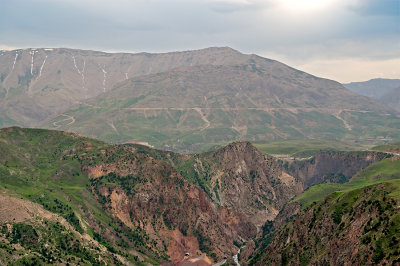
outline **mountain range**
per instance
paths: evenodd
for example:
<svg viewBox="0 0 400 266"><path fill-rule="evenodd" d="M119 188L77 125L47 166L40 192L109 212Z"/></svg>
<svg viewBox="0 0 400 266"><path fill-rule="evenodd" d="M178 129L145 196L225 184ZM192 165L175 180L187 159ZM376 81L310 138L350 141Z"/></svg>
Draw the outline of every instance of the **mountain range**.
<svg viewBox="0 0 400 266"><path fill-rule="evenodd" d="M72 131L103 140L119 143L143 143L160 148L188 152L207 150L214 146L235 140L250 140L254 141L292 139L332 139L366 144L387 142L400 139L399 116L394 110L374 100L351 92L335 81L318 78L278 62L255 55L246 55L230 48L225 47L160 54L141 53L137 54L117 53L113 54L100 52L68 49L29 49L0 52L0 127L15 125Z"/></svg>
<svg viewBox="0 0 400 266"><path fill-rule="evenodd" d="M376 99L381 102L392 108L396 109L398 112L400 109L400 79L373 79L363 82L354 82L346 84L343 84L346 88L359 94L367 96Z"/></svg>

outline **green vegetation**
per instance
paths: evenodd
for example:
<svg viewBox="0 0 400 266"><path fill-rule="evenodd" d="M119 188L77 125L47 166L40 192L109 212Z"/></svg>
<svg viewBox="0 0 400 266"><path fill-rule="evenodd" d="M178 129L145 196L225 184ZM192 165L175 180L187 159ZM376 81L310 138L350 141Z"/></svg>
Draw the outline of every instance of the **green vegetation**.
<svg viewBox="0 0 400 266"><path fill-rule="evenodd" d="M45 130L24 130L17 128L11 128L10 130L0 132L0 138L4 140L0 144L0 178L2 187L13 191L28 199L43 205L45 209L60 214L70 222L80 232L84 232L76 215L79 211L76 206L80 205L84 206L83 199L89 197L89 192L85 188L87 181L86 174L82 172L78 163L71 159L65 161L60 159L68 152L88 144L88 139L67 134L62 134ZM100 142L92 141L90 145L104 145ZM100 206L91 205L94 209L100 210Z"/></svg>
<svg viewBox="0 0 400 266"><path fill-rule="evenodd" d="M377 146L373 147L372 150L383 151L396 153L400 153L400 143L391 143L393 144L389 144Z"/></svg>
<svg viewBox="0 0 400 266"><path fill-rule="evenodd" d="M396 157L390 157L374 163L361 170L347 182L342 184L336 183L321 184L313 186L297 197L292 201L299 202L302 206L302 211L291 221L277 230L273 230L272 224L266 224L263 229L263 235L257 242L258 250L248 263L253 264L261 261L266 264L276 263L284 265L291 264L306 264L317 261L321 263L330 260L325 256L332 252L333 245L321 240L322 238L346 242L346 248L350 248L350 244L357 247L357 256L353 257L352 262L356 264L358 260L378 264L384 261L393 263L400 262L400 219L399 212L395 210L400 202L400 159ZM339 246L339 251L350 262L350 256ZM354 240L348 241L353 235L361 235L358 241ZM297 238L290 240L295 235L301 239L301 244ZM386 150L379 146L378 151Z"/></svg>
<svg viewBox="0 0 400 266"><path fill-rule="evenodd" d="M307 206L316 201L323 199L327 195L335 192L340 194L349 191L367 186L384 182L396 183L400 177L400 160L393 158L388 158L381 161L373 163L364 169L359 172L349 180L349 182L341 184L335 183L320 184L311 187L302 194L295 198L294 201L300 202L303 206ZM392 193L396 194L397 190Z"/></svg>
<svg viewBox="0 0 400 266"><path fill-rule="evenodd" d="M28 200L42 205L46 210L64 217L77 232L94 237L112 229L107 237L102 237L100 243L112 253L117 253L129 261L138 261L138 258L129 254L124 250L138 247L138 251L148 253L148 249L144 243L145 233L133 231L118 220L108 215L104 205L93 197L92 189L97 187L89 179L86 172L82 170L83 165L88 166L101 162L113 162L128 153L123 148L80 136L75 134L38 129L23 129L14 127L7 129L0 130L0 189L11 193L15 193ZM79 243L73 245L72 250L62 241L69 241L68 236L56 238L57 234L61 234L62 228L48 226L51 243L44 242L36 243L35 238L36 234L43 236L42 229L35 225L35 229L30 225L19 224L14 227L12 238L14 242L18 239L18 243L25 243L27 249L42 254L38 257L33 256L32 260L38 260L48 263L48 259L60 258L62 260L69 258L66 254L82 259L84 263L98 264L98 256L90 257L92 253L81 247ZM116 248L114 241L120 243L128 241L124 248ZM119 180L115 175L109 178L124 182L130 182L136 179L129 179ZM42 246L47 244L53 251L42 251ZM78 248L82 254L72 252ZM53 254L51 258L45 254ZM59 249L61 253L54 252ZM32 261L27 257L23 259Z"/></svg>
<svg viewBox="0 0 400 266"><path fill-rule="evenodd" d="M227 184L223 181L211 178L223 173L216 162L216 156L229 157L228 150L191 155L186 155L152 149L145 146L109 144L66 132L57 132L39 129L23 129L14 127L0 130L0 189L9 195L17 196L39 204L45 209L66 219L71 228L53 220L10 222L1 226L1 237L8 240L0 244L0 256L6 257L8 262L45 264L54 262L78 264L102 264L98 256L105 256L107 263L116 264L121 262L120 258L132 263L156 262L168 259L166 238L154 238L145 227L152 226L154 232L178 229L186 236L195 236L199 242L199 249L216 259L214 236L207 231L207 226L214 226L214 220L198 223L183 219L195 214L182 207L187 205L208 208L207 201L202 207L185 194L195 184L200 186L217 204ZM378 213L363 228L363 235L360 241L365 245L373 248L372 262L379 263L391 254L397 259L394 249L398 247L398 224L400 218L395 215L393 201L400 200L400 160L395 156L370 165L355 175L346 183L347 177L340 173L336 175L328 173L327 180L338 182L314 186L293 200L302 203L304 211L314 210L310 221L306 222L307 230L311 232L324 216L341 233L357 217L355 207ZM340 147L347 150L357 150L358 146L335 141L312 141L293 140L285 142L256 143L265 152L303 157L310 156L322 150L334 150ZM262 228L267 241L260 244L265 248L267 243L273 243L273 226L271 222ZM307 264L313 261L312 249L302 250L298 265ZM314 163L310 160L296 160L296 170L305 169L303 163ZM350 156L368 156L369 152L346 152ZM99 245L87 244L81 235L98 241ZM366 200L365 190L372 191L377 198ZM291 246L283 254L288 257L282 259L290 263ZM257 178L257 172L251 170L248 176L249 180ZM331 151L326 153L328 159L335 158L329 155L342 153ZM13 250L17 244L25 249L21 251ZM11 259L15 254L26 255ZM115 204L120 204L124 207L117 209ZM321 207L325 216L316 206ZM278 168L283 165L276 162ZM178 173L189 182L184 181ZM325 204L320 203L325 199Z"/></svg>
<svg viewBox="0 0 400 266"><path fill-rule="evenodd" d="M346 151L359 150L363 148L362 146L355 144L332 140L318 140L314 139L310 140L304 139L300 139L296 140L286 140L266 142L256 141L252 144L262 152L267 154L286 155L293 157L298 157L303 158L313 156L323 151Z"/></svg>
<svg viewBox="0 0 400 266"><path fill-rule="evenodd" d="M292 155L298 157L309 157L321 150L351 150L370 147L371 143L379 144L391 139L400 140L399 119L396 115L385 115L375 111L370 113L343 111L339 117L325 110L323 106L311 99L309 103L298 103L293 99L286 104L276 102L260 104L256 108L252 94L247 97L234 95L229 91L219 88L220 95L208 97L204 94L215 94L216 92L201 92L196 88L189 86L180 87L181 79L171 86L170 82L177 79L176 75L169 76L169 72L157 75L147 76L145 81L137 79L122 83L113 90L88 101L88 105L72 106L65 114L75 118L75 122L71 124L69 120L60 123L56 123L66 117L57 117L43 125L47 128L54 128L54 122L61 127L57 129L70 130L86 135L93 136L105 141L120 143L135 141L147 142L155 147L189 153L207 151L216 144L230 142L237 140L253 140L260 149L268 153ZM219 84L203 85L207 88L214 88L219 85L225 87L225 83L218 80ZM279 108L271 110L262 110L266 105ZM131 87L140 88L133 96ZM208 98L208 106L203 106L204 97ZM263 143L264 140L275 140L275 143ZM196 72L192 75L203 75L203 72ZM193 76L184 78L191 82ZM289 138L287 143L279 142ZM307 86L301 89L309 90Z"/></svg>
<svg viewBox="0 0 400 266"><path fill-rule="evenodd" d="M396 210L400 202L398 195L400 188L400 179L393 179L375 184L333 193L323 199L311 204L302 211L298 216L276 231L276 235L267 234L269 246L262 245L248 263L252 265L262 260L262 264L299 265L315 262L323 263L329 261L335 264L342 264L347 261L353 264L363 263L376 265L383 263L394 265L400 261L400 213ZM331 253L342 254L332 259ZM346 243L346 245L337 245L333 243Z"/></svg>
<svg viewBox="0 0 400 266"><path fill-rule="evenodd" d="M109 263L116 265L122 264L118 260L109 254L100 251L98 247L89 245L72 232L58 222L45 220L43 225L37 222L32 225L24 223L14 223L3 225L0 235L5 239L0 247L6 258L10 255L14 254L21 258L14 261L14 265L26 265L26 263L35 263L29 265L63 263L78 264L88 264L105 265ZM14 244L18 244L22 246L22 250L15 252ZM104 258L101 262L99 259L100 253Z"/></svg>

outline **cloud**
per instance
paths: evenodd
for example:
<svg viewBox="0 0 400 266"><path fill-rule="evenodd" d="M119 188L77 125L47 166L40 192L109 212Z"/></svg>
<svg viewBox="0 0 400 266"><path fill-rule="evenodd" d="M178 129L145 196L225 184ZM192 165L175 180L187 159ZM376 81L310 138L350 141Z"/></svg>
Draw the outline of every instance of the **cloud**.
<svg viewBox="0 0 400 266"><path fill-rule="evenodd" d="M383 60L374 60L354 58L324 60L317 60L308 62L305 64L296 65L297 68L315 75L335 80L344 83L359 81L363 81L375 78L400 78L400 70L398 67L400 64L400 57Z"/></svg>
<svg viewBox="0 0 400 266"><path fill-rule="evenodd" d="M390 16L399 17L400 15L400 1L398 0L361 0L357 2L349 5L349 8L353 11L359 14L366 16Z"/></svg>
<svg viewBox="0 0 400 266"><path fill-rule="evenodd" d="M229 46L247 53L256 53L283 61L290 64L297 65L326 60L343 60L350 58L361 60L385 60L399 57L400 30L399 19L393 10L398 10L399 0L236 0L55 0L15 0L3 1L0 11L0 45L16 47L67 47L110 51L155 52L196 49L212 46ZM304 3L299 10L299 2Z"/></svg>

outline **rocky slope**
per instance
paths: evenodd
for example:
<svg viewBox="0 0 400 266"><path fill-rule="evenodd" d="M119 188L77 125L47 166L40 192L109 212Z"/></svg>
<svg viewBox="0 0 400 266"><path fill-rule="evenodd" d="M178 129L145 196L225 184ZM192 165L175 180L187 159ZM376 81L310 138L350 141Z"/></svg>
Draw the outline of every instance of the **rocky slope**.
<svg viewBox="0 0 400 266"><path fill-rule="evenodd" d="M373 163L392 156L385 153L372 151L366 152L321 152L315 156L308 159L289 161L284 161L268 155L264 155L249 142L234 142L214 152L185 156L185 165L179 162L174 165L182 175L193 183L199 184L216 203L222 206L239 210L247 215L257 226L259 230L268 221L279 219L284 220L296 214L301 209L286 205L294 197L301 194L308 188L316 184L333 183L345 183L356 173Z"/></svg>
<svg viewBox="0 0 400 266"><path fill-rule="evenodd" d="M245 214L259 230L267 220L273 220L284 204L296 195L300 194L303 189L303 184L297 180L294 176L288 174L277 159L263 154L248 142L235 142L214 152L193 156L190 160L194 161L191 171L186 171L180 167L176 167L181 171L182 175L187 177L194 176L193 182L198 182L216 203L224 207L235 210Z"/></svg>
<svg viewBox="0 0 400 266"><path fill-rule="evenodd" d="M97 164L92 163L92 159L98 161L98 157L89 159L82 157L83 165L89 165L87 170L93 192L98 200L105 205L109 212L127 226L132 228L141 227L149 236L149 241L154 241L157 248L166 252L172 262L176 263L182 260L186 251L196 257L207 254L214 254L214 259L232 255L236 250L234 243L247 240L256 235L256 228L250 220L238 210L222 208L214 204L200 187L188 182L173 168L165 162L159 161L146 154L142 153L140 149L129 145L104 150L106 156L101 158L101 162ZM119 154L118 159L115 158L115 154Z"/></svg>
<svg viewBox="0 0 400 266"><path fill-rule="evenodd" d="M383 151L387 150L386 157L369 165L356 173L347 181L343 183L326 183L312 186L287 204L273 221L266 223L263 227L262 236L255 240L255 245L250 245L245 248L247 255L251 251L249 256L242 256L242 263L262 265L268 264L275 265L319 265L323 264L358 265L395 265L399 263L398 243L397 239L400 239L399 222L400 168L400 158L396 152L391 152L392 149L396 150L397 144L380 146L373 149ZM354 158L354 154L350 151L349 155Z"/></svg>
<svg viewBox="0 0 400 266"><path fill-rule="evenodd" d="M258 265L322 265L326 264L333 265L397 265L400 261L399 204L398 194L393 194L394 190L398 193L400 184L397 180L353 190L348 192L332 194L324 200L310 206L290 222L282 227L266 248L262 248L248 263Z"/></svg>

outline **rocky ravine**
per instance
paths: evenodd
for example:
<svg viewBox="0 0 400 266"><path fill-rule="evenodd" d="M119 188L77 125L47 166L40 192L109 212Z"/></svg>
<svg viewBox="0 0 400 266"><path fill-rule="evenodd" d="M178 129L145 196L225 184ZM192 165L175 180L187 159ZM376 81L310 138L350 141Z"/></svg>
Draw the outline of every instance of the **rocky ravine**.
<svg viewBox="0 0 400 266"><path fill-rule="evenodd" d="M82 157L83 165L90 165L86 170L91 181L92 189L98 200L105 203L109 212L130 227L142 227L158 248L165 251L175 263L181 262L184 254L188 252L196 257L208 254L215 258L220 258L234 254L240 246L256 236L266 222L274 219L290 199L302 193L309 183L331 182L333 170L342 171L347 178L369 164L386 156L385 154L370 152L356 154L350 153L326 153L309 160L294 162L287 166L281 161L275 158L261 153L250 142L235 142L213 152L195 155L183 155L156 151L145 147L128 145L117 146L103 151L110 156L103 156L99 164L91 164L92 157ZM182 165L191 163L185 171ZM195 175L194 184L187 181L192 179ZM116 160L114 154L120 154ZM167 156L172 163L167 163ZM316 180L315 175L321 176Z"/></svg>
<svg viewBox="0 0 400 266"><path fill-rule="evenodd" d="M219 205L237 210L247 215L259 230L267 221L274 220L280 212L293 197L300 194L311 185L329 182L344 182L360 170L372 163L381 160L389 155L378 152L322 152L316 156L306 160L287 162L268 155L263 154L248 142L234 142L216 151L197 155L187 156L185 160L193 162L192 172L180 170L183 177L196 176L194 182L198 182L214 201ZM298 210L292 210L290 216L296 214ZM178 164L177 169L182 169Z"/></svg>
<svg viewBox="0 0 400 266"><path fill-rule="evenodd" d="M179 263L187 252L196 257L214 253L214 257L219 258L233 254L237 249L234 245L235 241L243 242L255 236L257 227L242 213L233 209L227 209L217 205L210 200L205 192L199 187L186 181L175 169L165 162L157 160L146 154L141 153L139 148L128 145L105 150L105 154L111 154L111 157L103 157L100 163L86 168L89 176L93 193L99 201L105 204L107 211L131 228L140 227L147 233L151 241L155 242L157 248L167 253L173 263ZM123 154L116 161L112 156L116 153ZM82 160L90 160L83 156Z"/></svg>
<svg viewBox="0 0 400 266"><path fill-rule="evenodd" d="M122 145L108 144L71 133L32 129L8 128L0 131L0 184L17 194L42 205L48 210L63 216L78 232L91 236L109 251L120 257L119 261L170 261L176 264L198 258L210 263L234 255L239 247L257 236L266 222L274 219L289 200L303 191L308 180L314 178L313 174L296 175L295 166L263 154L248 142L236 142L212 152L190 155L186 155L156 150L145 146L129 144ZM379 159L374 153L362 153L358 156L337 153L334 162L354 160L354 164L341 162L343 166L360 167ZM330 175L331 167L314 167L319 158L302 162L305 169L320 169L317 173ZM248 257L252 251L246 250ZM330 161L325 159L324 166ZM183 257L188 252L188 258Z"/></svg>

